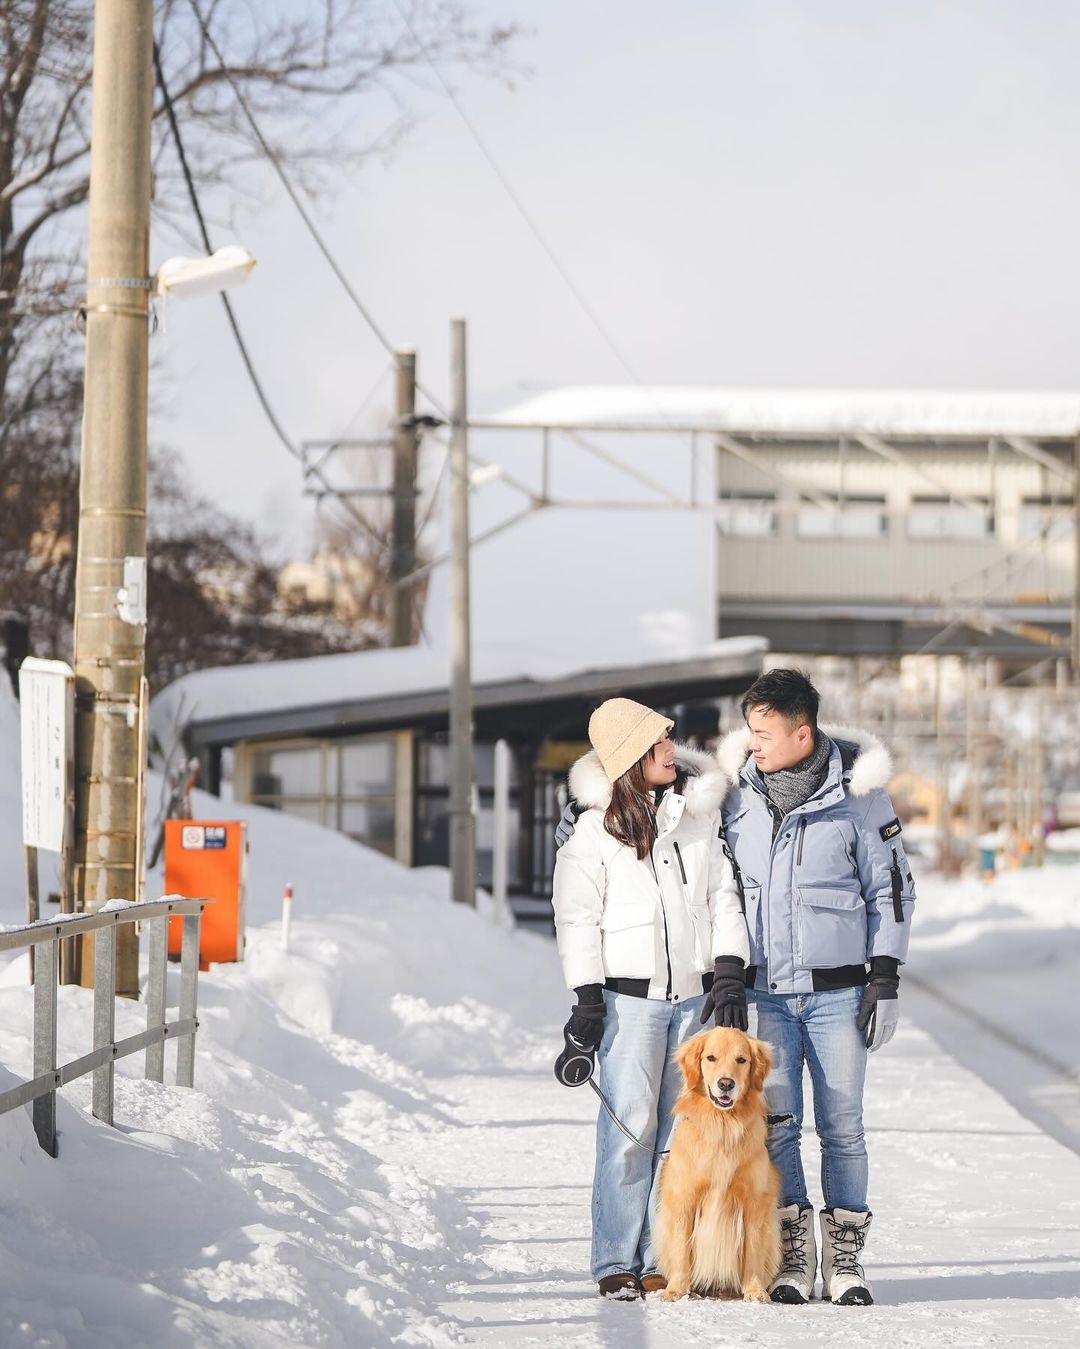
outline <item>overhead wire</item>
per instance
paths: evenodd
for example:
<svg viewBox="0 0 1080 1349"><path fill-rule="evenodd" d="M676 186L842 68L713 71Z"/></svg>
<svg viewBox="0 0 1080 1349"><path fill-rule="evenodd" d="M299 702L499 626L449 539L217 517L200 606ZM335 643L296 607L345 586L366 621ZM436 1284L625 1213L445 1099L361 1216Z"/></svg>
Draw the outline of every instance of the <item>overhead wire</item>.
<svg viewBox="0 0 1080 1349"><path fill-rule="evenodd" d="M492 171L535 239L605 344L634 383L644 387L644 381L626 358L610 332L571 275L509 179L439 68L399 0L390 0L403 24L434 74L448 99L457 112Z"/></svg>
<svg viewBox="0 0 1080 1349"><path fill-rule="evenodd" d="M358 295L290 180L278 156L264 134L241 88L230 72L224 56L211 34L206 20L196 0L188 0L200 29L246 119L259 146L272 166L313 240L347 295L379 342L391 356L396 357L398 351ZM452 418L442 403L424 384L417 380L416 388L446 423ZM512 476L501 471L500 477L506 484L524 495L535 504L537 496L528 486ZM469 459L480 467L488 467L487 463L470 453ZM414 33L414 37L429 62L430 57Z"/></svg>
<svg viewBox="0 0 1080 1349"><path fill-rule="evenodd" d="M153 46L153 58L157 82L160 89L171 134L198 228L207 254L213 253L212 243L187 156L171 96L166 82L158 44L155 39ZM294 444L284 429L271 404L250 355L229 297L225 292L221 292L221 298L234 339L255 393L269 422L280 442L293 457L303 463L303 453ZM386 542L350 502L339 497L341 504L377 545L385 550ZM329 488L322 474L318 473L320 480Z"/></svg>
<svg viewBox="0 0 1080 1349"><path fill-rule="evenodd" d="M158 86L161 91L168 123L197 224L207 254L213 253L213 249L204 215L199 202L171 97L166 83L157 40L153 44L153 59ZM242 335L229 297L223 290L220 295L226 315L244 365L256 395L271 426L282 445L294 458L301 459L302 455L284 429L271 404L256 370Z"/></svg>
<svg viewBox="0 0 1080 1349"><path fill-rule="evenodd" d="M225 58L212 35L207 22L196 0L188 0L205 41L218 62L222 73L241 109L262 152L269 161L312 238L349 299L360 314L375 337L391 356L396 356L397 349L362 300L341 267L284 169L279 157L265 136L239 84L233 77ZM418 381L417 388L443 418L450 417L439 400Z"/></svg>

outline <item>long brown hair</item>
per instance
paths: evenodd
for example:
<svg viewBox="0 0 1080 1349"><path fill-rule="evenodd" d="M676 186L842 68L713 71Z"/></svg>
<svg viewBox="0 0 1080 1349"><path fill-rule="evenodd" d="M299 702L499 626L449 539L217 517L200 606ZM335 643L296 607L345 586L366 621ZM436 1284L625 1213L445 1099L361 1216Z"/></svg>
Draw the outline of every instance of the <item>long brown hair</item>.
<svg viewBox="0 0 1080 1349"><path fill-rule="evenodd" d="M645 764L656 751L654 745L629 769L612 783L612 797L604 817L604 829L619 842L633 849L638 859L643 860L650 855L656 836L654 789L646 785ZM674 786L675 790L681 792L685 782L685 775L679 770Z"/></svg>

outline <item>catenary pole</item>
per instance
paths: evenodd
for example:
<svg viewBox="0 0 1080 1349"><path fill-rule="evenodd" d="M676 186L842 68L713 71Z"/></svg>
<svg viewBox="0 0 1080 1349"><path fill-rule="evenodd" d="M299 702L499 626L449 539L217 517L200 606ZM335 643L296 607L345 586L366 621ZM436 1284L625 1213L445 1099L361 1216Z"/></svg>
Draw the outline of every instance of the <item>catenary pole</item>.
<svg viewBox="0 0 1080 1349"><path fill-rule="evenodd" d="M416 490L418 447L418 433L415 420L416 382L416 360L414 352L403 350L395 354L395 405L392 538L390 604L390 645L394 647L410 646L414 639L414 581L408 579L416 568Z"/></svg>
<svg viewBox="0 0 1080 1349"><path fill-rule="evenodd" d="M466 325L463 319L451 320L450 345L451 360L450 505L449 635L451 680L449 718L450 760L449 830L452 895L455 902L476 905L475 819L473 813L473 707L471 681L471 644L469 566L469 478L468 459Z"/></svg>
<svg viewBox="0 0 1080 1349"><path fill-rule="evenodd" d="M85 374L75 612L76 752L75 900L77 909L93 910L113 898L135 900L137 892L137 803L142 787L138 717L140 685L144 670L146 558L146 476L152 73L152 0L95 0ZM117 933L117 993L138 995L138 942L133 924L123 924ZM82 953L82 983L93 982L93 947L87 942Z"/></svg>

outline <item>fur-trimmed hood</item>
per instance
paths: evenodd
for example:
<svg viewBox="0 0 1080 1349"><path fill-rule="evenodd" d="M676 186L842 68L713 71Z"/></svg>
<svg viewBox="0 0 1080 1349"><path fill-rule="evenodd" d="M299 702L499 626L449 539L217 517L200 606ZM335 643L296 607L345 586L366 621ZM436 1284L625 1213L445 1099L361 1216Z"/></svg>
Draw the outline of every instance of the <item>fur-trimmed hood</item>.
<svg viewBox="0 0 1080 1349"><path fill-rule="evenodd" d="M885 745L873 734L861 729L845 726L822 724L818 729L840 747L845 760L852 763L848 779L848 793L855 798L886 787L893 774L892 756ZM726 783L733 786L737 781L750 753L750 731L744 726L729 733L721 741L716 752L716 759Z"/></svg>
<svg viewBox="0 0 1080 1349"><path fill-rule="evenodd" d="M683 794L687 814L696 817L707 816L719 810L730 784L726 774L718 768L716 759L708 753L675 743L675 763L687 779ZM571 796L581 807L606 810L612 799L612 786L605 773L595 750L591 750L576 761L569 772L569 788Z"/></svg>

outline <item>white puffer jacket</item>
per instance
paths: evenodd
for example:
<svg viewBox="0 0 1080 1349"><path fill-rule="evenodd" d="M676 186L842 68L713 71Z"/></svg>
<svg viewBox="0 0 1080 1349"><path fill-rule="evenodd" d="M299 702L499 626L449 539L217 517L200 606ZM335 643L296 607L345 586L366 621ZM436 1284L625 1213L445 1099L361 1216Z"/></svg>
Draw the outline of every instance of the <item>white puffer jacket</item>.
<svg viewBox="0 0 1080 1349"><path fill-rule="evenodd" d="M701 974L712 969L714 957L729 955L749 961L748 935L734 874L721 842L719 810L728 782L710 755L676 745L676 764L688 776L683 795L668 789L657 810L657 837L650 857L640 861L633 850L606 833L603 820L613 792L594 750L576 761L569 776L570 794L585 810L568 842L557 852L553 884L553 901L558 946L567 987L604 982L608 977L649 979L649 997L676 1001L702 994Z"/></svg>

